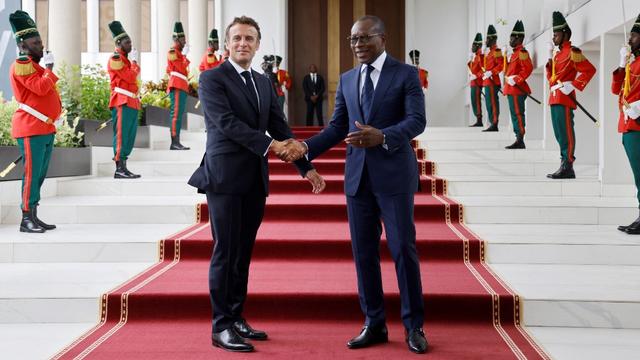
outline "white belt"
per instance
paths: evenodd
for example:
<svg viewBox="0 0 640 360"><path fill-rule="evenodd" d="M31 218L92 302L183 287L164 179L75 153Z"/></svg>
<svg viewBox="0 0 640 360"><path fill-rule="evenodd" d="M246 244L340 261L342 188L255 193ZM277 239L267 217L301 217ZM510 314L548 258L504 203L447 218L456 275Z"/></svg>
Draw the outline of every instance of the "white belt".
<svg viewBox="0 0 640 360"><path fill-rule="evenodd" d="M552 92L561 88L566 84L569 83L569 84L573 83L570 81L566 81L568 82L559 83L555 85L550 88L550 92L551 90Z"/></svg>
<svg viewBox="0 0 640 360"><path fill-rule="evenodd" d="M131 98L137 98L136 94L127 90L117 87L116 86L113 90L114 92L122 94L127 96Z"/></svg>
<svg viewBox="0 0 640 360"><path fill-rule="evenodd" d="M188 77L180 73L175 71L171 71L170 74L170 76L174 76L182 79L186 81L188 81Z"/></svg>
<svg viewBox="0 0 640 360"><path fill-rule="evenodd" d="M24 111L42 121L46 123L49 123L50 118L31 107L25 104L20 103L18 108Z"/></svg>

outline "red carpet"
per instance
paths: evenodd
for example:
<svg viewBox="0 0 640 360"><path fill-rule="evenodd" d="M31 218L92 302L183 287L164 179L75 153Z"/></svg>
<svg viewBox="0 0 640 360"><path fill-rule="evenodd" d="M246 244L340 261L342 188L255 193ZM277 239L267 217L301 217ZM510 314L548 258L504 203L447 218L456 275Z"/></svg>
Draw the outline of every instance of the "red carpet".
<svg viewBox="0 0 640 360"><path fill-rule="evenodd" d="M254 327L268 331L270 339L264 342L254 342L257 352L249 354L233 354L212 347L210 343L211 316L207 278L212 242L205 203L198 205L198 223L160 242L160 262L102 297L102 322L54 357L62 359L380 359L414 358L406 346L399 316L400 302L393 263L383 241L382 264L385 299L391 343L366 349L348 350L345 342L360 330L364 319L359 308L354 264L352 260L343 184L345 147L339 145L314 163L327 182L327 191L320 195L310 194L311 186L297 176L295 167L270 158L271 192L253 256L245 315ZM519 299L484 263L484 244L462 224L462 207L446 197L446 182L432 175L433 166L429 161L419 160L423 174L419 193L415 197L415 218L425 300L426 321L425 330L430 344L429 359L549 359L519 325L520 316ZM318 128L297 128L297 137L304 138L318 132ZM424 158L424 151L419 150L419 159Z"/></svg>

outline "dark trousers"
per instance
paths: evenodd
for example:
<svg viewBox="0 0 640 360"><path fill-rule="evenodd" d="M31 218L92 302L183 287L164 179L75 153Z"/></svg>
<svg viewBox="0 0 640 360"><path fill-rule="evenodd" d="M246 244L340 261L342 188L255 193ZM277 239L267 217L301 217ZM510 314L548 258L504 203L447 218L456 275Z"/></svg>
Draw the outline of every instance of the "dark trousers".
<svg viewBox="0 0 640 360"><path fill-rule="evenodd" d="M394 261L401 300L401 318L406 329L422 328L424 320L424 304L419 263L416 247L414 217L414 193L403 193L391 195L380 195L372 192L365 164L365 168L359 189L355 196L347 196L347 205L353 252L357 274L360 304L365 317L365 325L379 326L385 323L379 249L382 226L380 218L384 222L389 250Z"/></svg>
<svg viewBox="0 0 640 360"><path fill-rule="evenodd" d="M212 328L214 332L220 332L231 327L232 323L242 318L242 313L247 294L247 286L251 256L257 232L263 217L266 198L261 181L256 181L253 190L246 194L224 194L207 192L207 200L213 237L215 242L209 270L209 284L213 318Z"/></svg>
<svg viewBox="0 0 640 360"><path fill-rule="evenodd" d="M314 111L318 120L318 126L324 126L323 120L322 105L322 100L318 99L315 104L310 100L306 100L307 107L306 118L306 126L313 126Z"/></svg>

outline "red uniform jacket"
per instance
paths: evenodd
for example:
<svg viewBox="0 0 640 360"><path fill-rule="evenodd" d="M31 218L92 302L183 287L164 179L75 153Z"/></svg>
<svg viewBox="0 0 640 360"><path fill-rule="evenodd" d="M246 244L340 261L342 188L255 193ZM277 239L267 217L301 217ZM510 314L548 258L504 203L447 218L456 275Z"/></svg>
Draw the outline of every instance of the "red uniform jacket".
<svg viewBox="0 0 640 360"><path fill-rule="evenodd" d="M596 72L595 68L584 56L579 48L572 47L570 42L567 41L561 45L560 51L555 54L553 61L549 61L546 65L547 77L550 87L556 85L558 81L564 82L571 81L573 86L580 91L584 89ZM549 101L549 105L561 104L574 109L576 108L575 103L570 99L568 95L564 95L560 90L555 90L550 92ZM568 94L575 98L575 92Z"/></svg>
<svg viewBox="0 0 640 360"><path fill-rule="evenodd" d="M277 89L277 95L280 96L284 96L284 92L282 88L283 85L287 90L290 90L292 86L292 82L289 74L286 70L280 69L278 69L277 73L277 77L279 85Z"/></svg>
<svg viewBox="0 0 640 360"><path fill-rule="evenodd" d="M27 105L48 117L49 121L45 123L36 117L21 109L16 110L12 118L12 136L15 138L21 138L31 136L51 134L56 132L53 122L59 118L62 110L60 95L57 91L56 86L58 79L54 73L50 70L42 67L38 64L32 61L30 57L21 57L14 62L10 68L10 79L15 98L18 103Z"/></svg>
<svg viewBox="0 0 640 360"><path fill-rule="evenodd" d="M488 86L492 85L499 86L501 85L499 74L503 70L504 66L504 62L502 52L496 45L493 45L488 52L484 57L483 62L483 73L486 71L492 71L492 77L483 80L483 86ZM482 75L480 78L482 79Z"/></svg>
<svg viewBox="0 0 640 360"><path fill-rule="evenodd" d="M482 87L483 81L482 79L483 75L483 70L482 70L484 62L484 55L480 49L476 53L472 61L468 63L468 67L471 74L475 75L476 79L470 81L470 87Z"/></svg>
<svg viewBox="0 0 640 360"><path fill-rule="evenodd" d="M189 88L188 80L186 80L180 77L175 75L171 75L171 72L176 72L183 75L185 79L188 78L188 69L190 62L181 52L176 49L172 47L168 53L168 60L167 64L166 73L169 74L169 80L167 89L168 93L173 88L182 90L188 92Z"/></svg>
<svg viewBox="0 0 640 360"><path fill-rule="evenodd" d="M505 81L503 92L506 95L519 95L530 94L531 92L526 80L531 74L533 70L532 62L528 52L522 45L517 45L507 64L506 76L515 76L513 79L519 87L525 91L524 93L515 86L511 86Z"/></svg>
<svg viewBox="0 0 640 360"><path fill-rule="evenodd" d="M110 108L125 105L131 108L139 110L141 108L139 99L137 98L138 90L137 76L140 74L140 68L137 62L131 62L123 51L116 49L108 64L108 71L110 78L111 95L109 105ZM126 90L136 95L136 97L131 97L113 90L117 87Z"/></svg>
<svg viewBox="0 0 640 360"><path fill-rule="evenodd" d="M640 131L640 126L637 122L630 118L626 117L622 110L624 92L623 91L625 74L625 70L618 68L613 72L612 89L613 94L619 95L619 104L620 112L618 124L618 132L623 133L630 131ZM634 102L640 100L640 57L636 57L630 67L630 90L628 95L624 99L629 104Z"/></svg>
<svg viewBox="0 0 640 360"><path fill-rule="evenodd" d="M427 70L422 68L418 68L419 73L419 77L421 86L423 89L427 89L428 87L428 72Z"/></svg>
<svg viewBox="0 0 640 360"><path fill-rule="evenodd" d="M217 57L213 49L214 48L208 48L208 51L203 56L200 63L199 68L200 72L217 67L221 62L222 64L222 60Z"/></svg>

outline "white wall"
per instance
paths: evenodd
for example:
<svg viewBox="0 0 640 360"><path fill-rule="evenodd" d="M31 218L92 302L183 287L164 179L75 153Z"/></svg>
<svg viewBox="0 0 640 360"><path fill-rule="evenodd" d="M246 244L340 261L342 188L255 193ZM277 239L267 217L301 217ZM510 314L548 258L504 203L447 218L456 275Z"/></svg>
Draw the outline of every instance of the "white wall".
<svg viewBox="0 0 640 360"><path fill-rule="evenodd" d="M450 0L445 2L440 0L406 0L406 40L405 47L407 51L405 62L411 63L407 53L411 49L418 49L421 53L420 61L422 66L429 71L429 87L426 97L428 126L456 126L466 124L467 115L463 104L468 103L467 76L465 71L467 54L470 46L466 34L468 26L467 19L468 0Z"/></svg>

